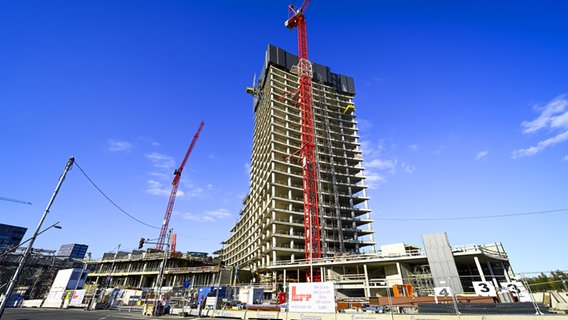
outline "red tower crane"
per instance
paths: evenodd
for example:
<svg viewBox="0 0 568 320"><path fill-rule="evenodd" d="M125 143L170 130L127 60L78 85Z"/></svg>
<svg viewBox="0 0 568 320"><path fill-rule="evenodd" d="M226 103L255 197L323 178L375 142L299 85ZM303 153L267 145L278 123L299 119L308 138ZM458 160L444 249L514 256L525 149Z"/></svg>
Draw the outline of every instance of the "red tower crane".
<svg viewBox="0 0 568 320"><path fill-rule="evenodd" d="M322 254L321 250L317 176L317 167L315 149L315 133L313 121L313 111L312 88L311 80L312 78L312 67L311 63L308 59L308 46L306 28L306 23L304 14L311 0L304 0L303 4L297 10L289 4L289 18L285 22L285 26L291 30L296 27L298 31L298 74L299 78L298 99L298 105L300 109L301 117L301 155L303 179L304 205L304 225L305 255L306 260L311 264L312 259L321 258ZM321 280L319 272L313 272L310 270L307 274L308 281L316 282Z"/></svg>
<svg viewBox="0 0 568 320"><path fill-rule="evenodd" d="M172 188L166 211L161 229L160 235L156 245L156 249L162 250L167 233L170 218L173 208L180 180L181 174L187 161L198 138L202 128L205 122L202 121L189 147L181 164L179 168L174 171L174 177L172 183Z"/></svg>

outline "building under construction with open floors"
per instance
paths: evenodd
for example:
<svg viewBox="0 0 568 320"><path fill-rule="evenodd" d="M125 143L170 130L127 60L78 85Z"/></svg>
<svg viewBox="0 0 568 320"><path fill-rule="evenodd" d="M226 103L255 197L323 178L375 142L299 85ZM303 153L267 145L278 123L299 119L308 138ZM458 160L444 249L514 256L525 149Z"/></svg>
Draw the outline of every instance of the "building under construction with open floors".
<svg viewBox="0 0 568 320"><path fill-rule="evenodd" d="M301 115L297 103L298 78L297 71L298 57L269 44L264 65L256 87L246 90L254 96L253 108L255 120L250 172L250 189L244 200L239 220L232 229L230 237L226 240L222 258L229 264L255 272L285 261L299 262L308 259L305 255L304 184L299 153L302 146L301 127ZM354 82L351 77L331 72L329 67L313 63L312 92L317 164L317 179L321 249L322 258L373 251L375 243L373 237L372 223L366 190L363 162L353 101L355 95Z"/></svg>
<svg viewBox="0 0 568 320"><path fill-rule="evenodd" d="M396 285L412 285L421 296L431 294L438 281L447 281L447 277L453 278L451 285L457 293L472 289L472 280L484 280L487 274L506 282L512 273L507 256L500 244L476 246L466 250L451 248L445 234L435 236L424 243L430 250L428 256L423 249L402 244L382 246L377 252L372 227L373 223L367 197L362 152L360 147L354 101L355 92L353 78L331 72L329 67L312 62L311 90L317 166L317 180L321 257L307 257L306 242L313 237L307 234L305 211L305 179L301 154L303 129L301 111L298 107L298 57L275 46L269 44L260 76L254 88L246 88L254 96L253 109L255 117L250 173L249 192L244 199L240 216L224 245L221 256L226 265L234 267L233 284L250 285L250 281L263 288L266 295L274 298L286 290L288 282L307 282L313 270L320 276L317 280L334 282L338 298L367 298L386 295ZM445 267L431 270L432 265ZM462 285L462 276L467 279Z"/></svg>

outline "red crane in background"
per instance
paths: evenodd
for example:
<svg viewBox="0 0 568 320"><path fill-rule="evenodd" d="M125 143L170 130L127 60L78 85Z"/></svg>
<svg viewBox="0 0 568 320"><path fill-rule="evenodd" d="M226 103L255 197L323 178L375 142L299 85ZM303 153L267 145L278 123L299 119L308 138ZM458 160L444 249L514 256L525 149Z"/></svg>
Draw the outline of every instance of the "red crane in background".
<svg viewBox="0 0 568 320"><path fill-rule="evenodd" d="M304 206L304 225L305 257L311 265L312 259L322 258L320 235L320 226L318 197L317 174L317 167L315 149L315 133L313 121L313 112L312 87L311 81L312 77L312 67L311 63L308 59L308 46L306 28L306 24L304 14L310 2L309 0L305 0L300 8L296 9L291 5L289 5L289 18L285 22L285 26L289 29L297 28L298 32L298 74L299 78L298 99L297 103L300 109L301 117L301 155L303 178ZM317 282L321 281L321 274L310 269L307 274L308 281Z"/></svg>
<svg viewBox="0 0 568 320"><path fill-rule="evenodd" d="M177 192L182 171L189 157L202 129L204 122L202 121L189 147L181 164L179 168L174 171L174 178L172 182L172 188L166 211L161 229L160 235L156 245L156 249L162 250L167 233L170 218L173 208Z"/></svg>

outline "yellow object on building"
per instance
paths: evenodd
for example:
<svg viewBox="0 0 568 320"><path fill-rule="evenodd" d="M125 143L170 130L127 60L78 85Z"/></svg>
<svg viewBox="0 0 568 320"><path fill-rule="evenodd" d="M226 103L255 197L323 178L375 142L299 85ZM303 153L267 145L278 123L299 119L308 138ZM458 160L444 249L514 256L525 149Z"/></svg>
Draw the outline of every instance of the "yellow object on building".
<svg viewBox="0 0 568 320"><path fill-rule="evenodd" d="M346 106L343 112L343 113L347 113L349 111L353 111L355 107L354 106L353 104L350 104Z"/></svg>

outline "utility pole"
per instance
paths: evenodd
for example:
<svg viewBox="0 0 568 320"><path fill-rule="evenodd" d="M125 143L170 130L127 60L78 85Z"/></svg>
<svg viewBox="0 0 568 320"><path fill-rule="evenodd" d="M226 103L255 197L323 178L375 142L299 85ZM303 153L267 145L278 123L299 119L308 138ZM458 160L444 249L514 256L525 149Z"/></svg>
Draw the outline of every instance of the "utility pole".
<svg viewBox="0 0 568 320"><path fill-rule="evenodd" d="M167 242L165 247L163 259L160 268L158 277L156 281L156 286L154 298L154 302L152 315L156 315L157 311L157 306L158 308L157 302L162 300L161 299L161 290L163 283L162 283L165 272L165 270L169 253L170 238L173 229L169 229L167 235Z"/></svg>
<svg viewBox="0 0 568 320"><path fill-rule="evenodd" d="M40 232L43 223L54 201L65 178L67 173L71 168L74 162L74 157L71 157L68 161L60 178L53 194L45 210L35 231L33 235L30 239L30 242L28 246L25 250L21 258L20 262L8 287L5 296L5 298L0 305L0 318L1 318L5 308L6 304L10 297L14 288L19 280L19 277L26 263L27 259L33 248L34 243L36 239Z"/></svg>

